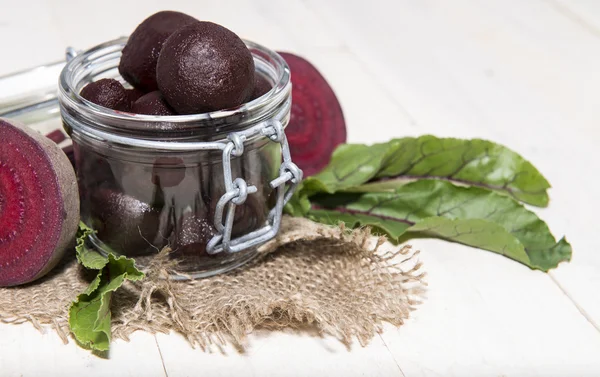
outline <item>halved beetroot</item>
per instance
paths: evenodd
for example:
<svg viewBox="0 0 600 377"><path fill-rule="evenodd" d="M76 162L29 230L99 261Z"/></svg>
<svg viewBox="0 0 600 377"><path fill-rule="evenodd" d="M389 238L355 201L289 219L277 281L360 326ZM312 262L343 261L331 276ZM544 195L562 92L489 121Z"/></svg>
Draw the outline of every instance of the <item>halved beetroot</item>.
<svg viewBox="0 0 600 377"><path fill-rule="evenodd" d="M51 270L59 261L68 247L72 244L77 231L79 220L79 197L75 173L67 157L55 143L37 132L21 124L0 119L0 135L3 145L0 149L0 286L12 286L27 283L41 277Z"/></svg>
<svg viewBox="0 0 600 377"><path fill-rule="evenodd" d="M305 177L317 173L329 163L331 155L335 148L346 141L346 127L343 112L335 93L320 72L308 60L290 53L278 52L290 66L292 86L292 105L290 122L286 129L286 133L294 161L303 171Z"/></svg>

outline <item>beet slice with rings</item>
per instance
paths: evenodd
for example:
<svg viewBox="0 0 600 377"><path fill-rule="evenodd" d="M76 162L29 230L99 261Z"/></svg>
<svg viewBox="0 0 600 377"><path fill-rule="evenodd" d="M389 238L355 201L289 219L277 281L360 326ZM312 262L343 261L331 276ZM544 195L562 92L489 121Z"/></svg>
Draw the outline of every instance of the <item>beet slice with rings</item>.
<svg viewBox="0 0 600 377"><path fill-rule="evenodd" d="M315 66L302 57L287 52L278 52L288 64L290 68L292 85L292 105L290 121L286 129L286 133L294 162L304 171L304 177L316 174L328 164L333 151L339 145L345 142L347 137L345 121L341 106L332 88Z"/></svg>
<svg viewBox="0 0 600 377"><path fill-rule="evenodd" d="M67 248L72 245L79 224L79 197L75 173L67 157L55 143L37 132L21 124L0 119L0 139L4 141L0 153L0 286L13 286L28 283L41 277L47 273L59 262Z"/></svg>

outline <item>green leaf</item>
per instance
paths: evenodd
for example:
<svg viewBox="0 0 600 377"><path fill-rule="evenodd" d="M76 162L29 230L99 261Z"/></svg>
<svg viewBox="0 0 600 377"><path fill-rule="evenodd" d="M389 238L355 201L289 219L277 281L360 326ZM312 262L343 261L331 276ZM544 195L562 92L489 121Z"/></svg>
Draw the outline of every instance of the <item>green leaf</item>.
<svg viewBox="0 0 600 377"><path fill-rule="evenodd" d="M476 139L469 140L450 138L439 138L429 135L416 138L408 137L370 146L355 144L347 144L340 146L334 153L330 163L321 173L306 179L303 194L308 196L321 192L332 193L340 191L367 192L394 191L400 186L418 179L439 179L462 185L482 187L533 205L545 207L549 201L547 190L550 186L548 182L538 170L528 161L510 149L486 140Z"/></svg>
<svg viewBox="0 0 600 377"><path fill-rule="evenodd" d="M420 180L400 186L394 192L350 193L338 193L334 195L319 195L312 198L313 208L309 213L309 217L317 221L332 224L342 221L353 227L361 225L373 226L388 234L396 242L405 232L415 232L424 233L492 251L502 253L531 267L546 271L571 258L571 246L563 238L557 243L546 224L533 213L511 198L477 187L460 187L444 181L436 180ZM519 243L526 254L527 260L514 244ZM477 237L464 233L467 228L473 229ZM454 235L454 227L460 230Z"/></svg>
<svg viewBox="0 0 600 377"><path fill-rule="evenodd" d="M415 222L406 220L402 215L387 214L385 208L375 211L370 211L372 200L377 200L380 195L368 194L363 195L356 195L354 200L347 195L343 196L349 199L347 204L338 203L337 205L332 205L332 197L320 197L317 202L327 207L319 207L308 212L308 217L315 221L327 224L336 225L340 222L344 222L348 227L355 228L361 226L370 226L379 229L390 237L394 241L398 240ZM393 195L385 193L386 196ZM336 194L337 197L343 194Z"/></svg>
<svg viewBox="0 0 600 377"><path fill-rule="evenodd" d="M72 332L80 344L95 350L104 351L108 350L110 343L110 329L106 331L106 321L110 327L110 316L106 317L106 312L108 309L112 292L106 291L106 284L101 282L107 280L101 270L90 286L85 292L78 296L77 300L72 304L69 310L69 325ZM122 276L118 279L122 284ZM100 288L101 283L104 286Z"/></svg>
<svg viewBox="0 0 600 377"><path fill-rule="evenodd" d="M87 247L86 242L89 236L95 232L82 222L80 222L78 232L76 238L76 254L78 262L88 269L100 269L104 267L107 262L107 258L103 256L97 252Z"/></svg>
<svg viewBox="0 0 600 377"><path fill-rule="evenodd" d="M376 176L384 166L386 160L393 146L391 143L384 143L370 146L359 144L343 144L336 148L327 167L315 176L309 177L304 180L302 191L308 194L322 192L332 193L363 184Z"/></svg>
<svg viewBox="0 0 600 377"><path fill-rule="evenodd" d="M307 214L310 209L311 205L307 195L293 195L288 202L284 208L284 211L288 214L292 216L299 217L303 217ZM302 181L297 189L299 193L302 189L303 182Z"/></svg>
<svg viewBox="0 0 600 377"><path fill-rule="evenodd" d="M97 275L84 292L82 292L72 304L69 310L69 326L76 339L84 346L99 351L106 351L109 347L111 336L111 319L110 304L112 293L118 289L127 280L135 281L143 278L144 274L136 268L134 260L123 256L117 257L110 253L107 258L86 246L86 239L94 231L81 223L77 238L76 252L78 261L88 269L98 270Z"/></svg>
<svg viewBox="0 0 600 377"><path fill-rule="evenodd" d="M442 217L432 217L421 220L409 229L412 232L418 232L483 249L495 252L517 261L531 267L543 269L541 266L534 266L523 245L515 236L511 234L503 227L490 221L478 219L450 219Z"/></svg>

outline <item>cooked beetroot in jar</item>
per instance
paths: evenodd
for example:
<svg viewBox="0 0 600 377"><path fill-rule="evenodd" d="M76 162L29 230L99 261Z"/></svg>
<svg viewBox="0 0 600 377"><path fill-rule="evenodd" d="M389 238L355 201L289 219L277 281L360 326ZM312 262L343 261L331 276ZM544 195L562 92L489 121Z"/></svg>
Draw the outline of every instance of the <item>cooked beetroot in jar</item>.
<svg viewBox="0 0 600 377"><path fill-rule="evenodd" d="M134 257L142 267L165 246L171 247L170 257L178 262L176 272L196 277L208 276L235 268L256 256L257 248L271 233L259 237L273 219L274 198L284 196L270 185L279 176L282 156L280 141L268 138L261 130L274 124L287 125L291 104L289 71L284 60L276 53L254 43L243 41L253 59L253 66L264 87L258 100L233 108L201 114L177 115L168 102L159 92L127 94L133 109L140 109L138 114L107 108L104 112L81 97L81 89L108 76L124 83L119 74L120 53L128 40L120 39L96 47L77 56L67 64L60 81L60 102L64 124L73 139L75 160L81 199L81 220L97 232L91 237L91 243L103 253L114 253ZM216 223L220 200L224 202L220 224ZM252 77L252 87L240 96L249 99L255 81ZM231 226L227 228L227 215L232 208ZM235 197L226 197L234 191ZM224 228L231 229L228 235Z"/></svg>

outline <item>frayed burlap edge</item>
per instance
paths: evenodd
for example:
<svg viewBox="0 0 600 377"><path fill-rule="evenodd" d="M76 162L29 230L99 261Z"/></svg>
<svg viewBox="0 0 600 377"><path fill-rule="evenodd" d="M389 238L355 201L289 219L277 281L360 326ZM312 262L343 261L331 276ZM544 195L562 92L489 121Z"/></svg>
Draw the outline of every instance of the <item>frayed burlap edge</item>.
<svg viewBox="0 0 600 377"><path fill-rule="evenodd" d="M260 249L261 255L245 267L229 273L205 279L181 282L167 279L171 266L167 250L163 250L151 263L146 271L147 277L142 282L128 283L113 296L113 337L128 340L133 332L140 330L152 333L176 331L184 335L192 346L204 349L231 344L242 350L248 334L258 328L274 329L313 326L322 334L331 334L348 346L354 337L364 346L381 328L384 321L400 327L422 299L426 284L418 253L409 246L390 248L384 237L373 237L368 228L350 231L342 227L330 227L300 218L285 217L279 236ZM66 344L69 334L67 315L68 304L87 286L88 281L75 261L70 260L41 282L20 288L0 289L0 321L7 323L30 322L41 331L44 325L51 325Z"/></svg>

